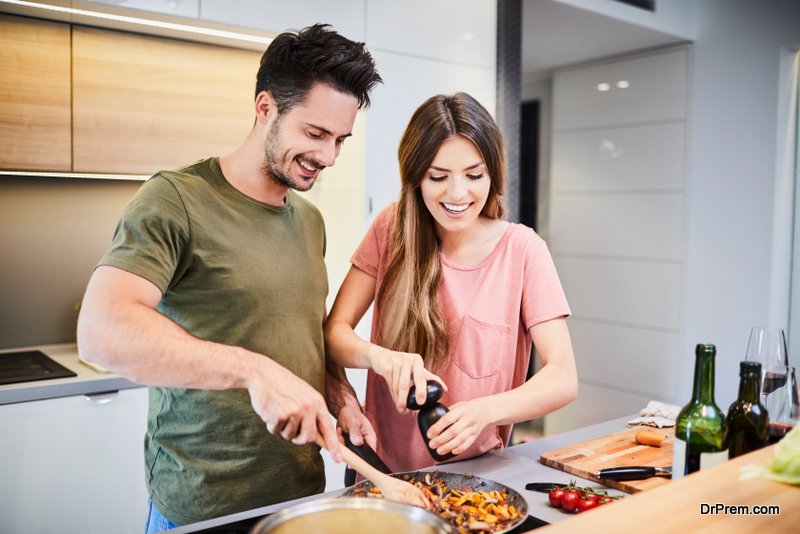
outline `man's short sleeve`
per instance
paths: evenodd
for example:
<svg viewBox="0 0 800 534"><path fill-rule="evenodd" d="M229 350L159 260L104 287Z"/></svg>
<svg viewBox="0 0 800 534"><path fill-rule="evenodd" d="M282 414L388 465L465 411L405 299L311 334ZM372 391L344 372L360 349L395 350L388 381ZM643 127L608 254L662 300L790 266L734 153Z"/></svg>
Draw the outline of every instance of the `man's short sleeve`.
<svg viewBox="0 0 800 534"><path fill-rule="evenodd" d="M98 265L107 265L119 268L145 278L157 286L163 295L177 278L176 274L183 270L190 242L191 229L185 206L175 186L164 177L156 175L145 183L123 211L110 246Z"/></svg>

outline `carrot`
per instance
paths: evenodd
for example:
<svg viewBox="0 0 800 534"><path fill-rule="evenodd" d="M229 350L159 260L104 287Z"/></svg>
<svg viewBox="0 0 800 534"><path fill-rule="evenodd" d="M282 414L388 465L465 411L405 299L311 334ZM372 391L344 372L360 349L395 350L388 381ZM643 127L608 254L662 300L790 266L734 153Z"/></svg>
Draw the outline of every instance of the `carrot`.
<svg viewBox="0 0 800 534"><path fill-rule="evenodd" d="M640 444L651 446L660 447L663 442L664 436L658 433L646 431L640 431L635 434L635 441Z"/></svg>

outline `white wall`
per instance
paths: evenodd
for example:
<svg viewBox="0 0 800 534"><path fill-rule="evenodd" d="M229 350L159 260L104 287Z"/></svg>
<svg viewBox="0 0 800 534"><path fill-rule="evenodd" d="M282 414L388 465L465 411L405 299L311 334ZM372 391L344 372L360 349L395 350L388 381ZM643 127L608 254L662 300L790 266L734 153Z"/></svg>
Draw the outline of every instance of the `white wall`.
<svg viewBox="0 0 800 534"><path fill-rule="evenodd" d="M791 1L705 0L696 3L696 36L694 50L693 88L687 199L687 267L684 341L680 356L681 386L679 398L689 399L692 380L695 343L717 344L716 400L725 410L736 397L738 382L738 362L743 359L751 326L788 326L788 251L792 228L785 215L793 196L785 193L784 173L777 163L782 140L777 137L788 117L779 115L781 88L781 60L786 50L800 50L800 3Z"/></svg>

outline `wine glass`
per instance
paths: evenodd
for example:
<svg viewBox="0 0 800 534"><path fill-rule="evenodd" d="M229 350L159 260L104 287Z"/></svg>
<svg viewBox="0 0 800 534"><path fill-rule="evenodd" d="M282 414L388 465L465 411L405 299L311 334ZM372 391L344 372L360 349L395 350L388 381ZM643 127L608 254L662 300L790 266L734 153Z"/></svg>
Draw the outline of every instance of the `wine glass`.
<svg viewBox="0 0 800 534"><path fill-rule="evenodd" d="M745 357L745 361L752 361L761 363L762 367L761 390L762 404L766 406L766 399L775 389L785 385L786 373L774 372L773 366L788 366L788 353L784 330L778 327L753 327L751 332Z"/></svg>
<svg viewBox="0 0 800 534"><path fill-rule="evenodd" d="M762 370L767 366L773 364L788 366L788 353L784 329L777 327L752 327L745 359L745 361L754 361L762 364Z"/></svg>
<svg viewBox="0 0 800 534"><path fill-rule="evenodd" d="M776 443L788 432L797 425L800 418L800 410L795 368L786 365L770 364L762 375L763 382L762 387L762 393L764 387L769 387L770 391L765 395L762 404L766 407L769 418L767 431L770 445Z"/></svg>

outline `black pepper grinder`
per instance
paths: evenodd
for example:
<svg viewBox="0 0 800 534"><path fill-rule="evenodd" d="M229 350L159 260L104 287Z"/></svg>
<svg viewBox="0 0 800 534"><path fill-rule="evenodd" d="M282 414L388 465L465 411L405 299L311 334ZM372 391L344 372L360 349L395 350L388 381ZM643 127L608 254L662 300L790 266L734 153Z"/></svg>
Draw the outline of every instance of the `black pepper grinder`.
<svg viewBox="0 0 800 534"><path fill-rule="evenodd" d="M443 462L456 457L452 452L444 455L438 454L435 449L430 448L427 432L430 428L450 410L447 407L438 401L442 396L444 392L440 383L436 381L427 381L426 390L426 400L424 405L420 406L417 404L415 396L416 388L412 385L409 391L409 395L407 401L407 408L410 410L419 410L417 417L419 430L431 457L437 461Z"/></svg>

